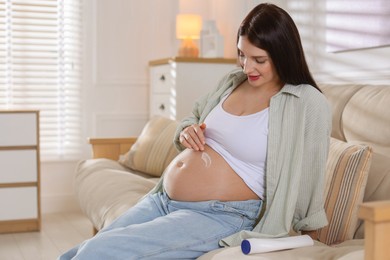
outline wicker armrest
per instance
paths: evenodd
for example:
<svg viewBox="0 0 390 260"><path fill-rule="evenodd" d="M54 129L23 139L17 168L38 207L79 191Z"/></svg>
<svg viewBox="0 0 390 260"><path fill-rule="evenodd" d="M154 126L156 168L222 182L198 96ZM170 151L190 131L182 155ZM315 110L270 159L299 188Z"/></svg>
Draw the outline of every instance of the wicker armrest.
<svg viewBox="0 0 390 260"><path fill-rule="evenodd" d="M89 142L92 146L93 158L106 158L114 160L118 160L119 156L127 152L136 141L138 137L129 137L125 138L89 138Z"/></svg>

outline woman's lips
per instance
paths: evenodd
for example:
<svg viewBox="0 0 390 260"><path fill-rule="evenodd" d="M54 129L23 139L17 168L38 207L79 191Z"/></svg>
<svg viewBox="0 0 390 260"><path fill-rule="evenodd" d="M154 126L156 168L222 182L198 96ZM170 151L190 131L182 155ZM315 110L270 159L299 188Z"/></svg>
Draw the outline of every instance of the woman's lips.
<svg viewBox="0 0 390 260"><path fill-rule="evenodd" d="M259 75L255 76L249 76L248 74L248 78L250 81L254 81L259 79L261 77Z"/></svg>

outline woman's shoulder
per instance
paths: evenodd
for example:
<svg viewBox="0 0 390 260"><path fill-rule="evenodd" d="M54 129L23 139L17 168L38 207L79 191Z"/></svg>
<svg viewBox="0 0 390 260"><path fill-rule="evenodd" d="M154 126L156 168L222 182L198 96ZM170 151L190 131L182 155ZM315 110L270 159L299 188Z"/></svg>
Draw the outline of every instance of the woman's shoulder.
<svg viewBox="0 0 390 260"><path fill-rule="evenodd" d="M291 92L292 93L299 97L302 102L307 103L312 103L317 104L318 102L326 104L327 100L325 96L320 90L313 86L308 84L300 84L298 85L286 85L286 86Z"/></svg>
<svg viewBox="0 0 390 260"><path fill-rule="evenodd" d="M321 105L327 107L329 106L329 104L326 97L321 91L321 90L316 88L312 86L307 84L303 84L303 92L306 98L307 102L309 102L318 106Z"/></svg>
<svg viewBox="0 0 390 260"><path fill-rule="evenodd" d="M329 119L327 120L331 120L331 109L330 104L327 99L325 95L318 89L310 85L306 84L301 84L303 85L299 85L302 90L301 102L303 103L306 111L310 111L309 113L305 113L309 116L310 115L320 120L325 119L322 117L325 117Z"/></svg>
<svg viewBox="0 0 390 260"><path fill-rule="evenodd" d="M293 95L294 96L296 109L301 109L307 111L313 111L311 112L317 111L321 113L329 114L331 110L330 105L325 96L320 90L311 85L307 84L300 84L298 85L286 85L283 91Z"/></svg>

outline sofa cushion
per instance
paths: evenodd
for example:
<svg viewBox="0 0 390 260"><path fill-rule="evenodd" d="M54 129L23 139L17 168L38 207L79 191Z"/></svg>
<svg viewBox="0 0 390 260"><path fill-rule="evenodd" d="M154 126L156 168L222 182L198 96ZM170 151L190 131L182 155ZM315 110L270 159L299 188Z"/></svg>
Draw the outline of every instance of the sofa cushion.
<svg viewBox="0 0 390 260"><path fill-rule="evenodd" d="M325 208L329 224L319 231L319 240L324 243L329 245L339 243L353 238L357 226L358 220L357 213L359 204L363 201L364 192L367 181L368 172L371 162L371 149L368 145L346 143L331 137L329 156L327 163L325 193Z"/></svg>
<svg viewBox="0 0 390 260"><path fill-rule="evenodd" d="M353 95L348 103L345 107L342 117L342 123L346 142L357 141L361 141L371 146L374 150L376 152L387 155L390 154L390 129L389 125L390 119L390 114L388 110L390 102L390 88L382 86L372 86L363 88Z"/></svg>
<svg viewBox="0 0 390 260"><path fill-rule="evenodd" d="M177 121L159 116L155 116L146 124L136 142L124 156L118 161L123 165L133 170L139 171L154 176L159 177L171 161L178 153L173 144L173 139L178 123Z"/></svg>
<svg viewBox="0 0 390 260"><path fill-rule="evenodd" d="M340 85L332 84L321 84L320 87L326 97L332 108L332 137L341 140L345 140L344 131L342 123L342 118L345 107L353 95L361 89L364 85L338 84Z"/></svg>
<svg viewBox="0 0 390 260"><path fill-rule="evenodd" d="M116 161L103 158L98 159L90 159L81 161L76 168L75 184L75 188L79 204L81 208L91 221L95 228L99 230L108 225L115 219L128 209L133 206L148 192L155 186L159 178L146 178L141 175L126 168L121 165Z"/></svg>

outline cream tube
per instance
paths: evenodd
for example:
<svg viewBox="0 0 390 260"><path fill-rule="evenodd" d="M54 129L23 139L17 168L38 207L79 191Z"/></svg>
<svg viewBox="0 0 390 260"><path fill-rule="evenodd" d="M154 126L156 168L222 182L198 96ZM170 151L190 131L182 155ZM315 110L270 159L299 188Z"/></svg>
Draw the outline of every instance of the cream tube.
<svg viewBox="0 0 390 260"><path fill-rule="evenodd" d="M249 254L262 253L280 250L289 249L308 246L313 246L314 243L310 236L306 235L296 236L270 239L254 238L247 239L242 241L241 245L241 249L244 254Z"/></svg>

